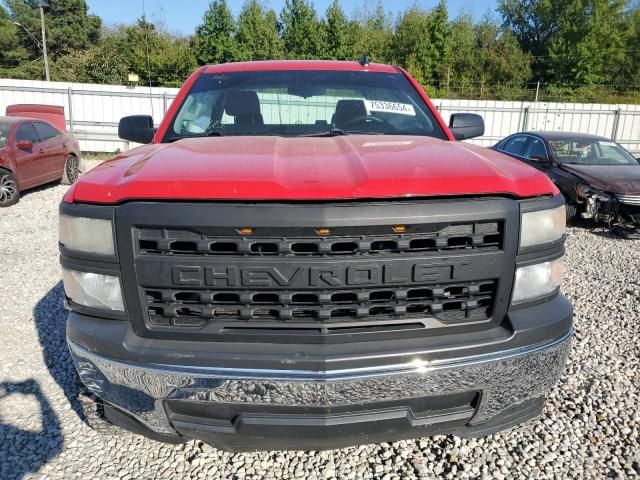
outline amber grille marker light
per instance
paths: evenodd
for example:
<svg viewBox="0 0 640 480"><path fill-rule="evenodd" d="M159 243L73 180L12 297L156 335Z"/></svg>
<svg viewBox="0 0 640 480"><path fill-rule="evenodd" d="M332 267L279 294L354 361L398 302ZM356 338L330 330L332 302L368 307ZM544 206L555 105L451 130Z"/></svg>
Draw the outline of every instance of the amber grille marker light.
<svg viewBox="0 0 640 480"><path fill-rule="evenodd" d="M331 230L327 228L318 228L316 231L317 234L322 235L327 235L331 233Z"/></svg>
<svg viewBox="0 0 640 480"><path fill-rule="evenodd" d="M404 233L408 230L407 229L406 225L395 225L397 226L393 226L392 228L395 233Z"/></svg>
<svg viewBox="0 0 640 480"><path fill-rule="evenodd" d="M238 232L243 235L249 235L253 233L253 229L251 228L243 227L245 228L241 228L237 229Z"/></svg>

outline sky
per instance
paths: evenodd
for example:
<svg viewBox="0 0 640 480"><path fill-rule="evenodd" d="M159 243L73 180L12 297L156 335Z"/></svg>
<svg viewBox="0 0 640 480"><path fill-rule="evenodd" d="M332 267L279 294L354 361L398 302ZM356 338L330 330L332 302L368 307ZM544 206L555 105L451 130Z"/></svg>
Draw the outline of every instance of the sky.
<svg viewBox="0 0 640 480"><path fill-rule="evenodd" d="M144 6L148 17L155 22L159 21L165 24L169 31L185 34L193 33L197 25L201 23L203 15L211 0L144 0ZM143 14L143 0L87 0L91 13L101 16L106 24L125 23L132 23ZM450 17L455 17L461 10L470 13L477 19L481 18L487 11L495 11L497 0L447 0ZM382 0L384 7L394 15L415 4L427 8L431 8L438 4L438 0ZM366 3L371 4L376 3L371 0L341 0L341 4L345 12L350 15ZM264 3L275 10L279 14L283 7L286 0L265 0ZM314 0L313 3L318 13L324 12L332 0ZM243 0L228 0L229 5L236 15L243 4Z"/></svg>

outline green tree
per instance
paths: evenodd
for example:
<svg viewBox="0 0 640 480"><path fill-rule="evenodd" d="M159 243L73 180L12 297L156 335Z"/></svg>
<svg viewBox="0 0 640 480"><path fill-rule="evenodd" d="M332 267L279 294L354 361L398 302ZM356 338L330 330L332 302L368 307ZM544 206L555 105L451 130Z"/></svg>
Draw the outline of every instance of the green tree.
<svg viewBox="0 0 640 480"><path fill-rule="evenodd" d="M476 37L475 26L472 17L464 13L450 23L450 48L443 67L443 80L438 93L449 97L453 95L463 95L474 87L476 80Z"/></svg>
<svg viewBox="0 0 640 480"><path fill-rule="evenodd" d="M486 93L504 92L510 89L521 87L531 76L531 56L522 50L514 36L509 32L503 31L497 23L487 16L475 27L476 48L474 54L475 62L474 75L479 83L479 88L475 91L484 97Z"/></svg>
<svg viewBox="0 0 640 480"><path fill-rule="evenodd" d="M389 15L385 12L381 2L379 0L371 10L366 3L357 14L358 21L352 24L355 38L354 51L358 56L363 53L367 54L370 60L383 63L387 62L391 60L391 47L393 35L392 23Z"/></svg>
<svg viewBox="0 0 640 480"><path fill-rule="evenodd" d="M109 38L104 38L100 45L85 51L76 51L62 57L52 65L52 78L56 81L71 81L76 82L119 85L125 83L130 69L125 57L115 43Z"/></svg>
<svg viewBox="0 0 640 480"><path fill-rule="evenodd" d="M501 0L498 9L502 16L504 27L511 31L525 52L532 54L534 58L534 79L555 83L596 83L610 80L611 73L620 62L624 60L624 50L623 46L625 29L624 0Z"/></svg>
<svg viewBox="0 0 640 480"><path fill-rule="evenodd" d="M78 50L59 59L52 70L52 75L55 80L110 84L127 84L129 72L137 73L140 77L140 84L145 85L179 87L198 65L191 49L188 38L172 35L163 28L159 28L140 17L136 24L128 26L121 25L111 29L104 29L99 44L87 50Z"/></svg>
<svg viewBox="0 0 640 480"><path fill-rule="evenodd" d="M88 14L88 7L85 0L58 0L50 2L50 6L47 10L46 21L48 32L47 45L54 61L59 57L72 51L86 49L96 44L99 40L102 22L100 17Z"/></svg>
<svg viewBox="0 0 640 480"><path fill-rule="evenodd" d="M617 83L616 79L611 77L611 73L625 59L624 30L624 0L574 0L565 2L565 7L558 21L558 29L550 44L548 68L554 82L562 84L571 83L584 84Z"/></svg>
<svg viewBox="0 0 640 480"><path fill-rule="evenodd" d="M11 75L10 72L14 70L24 62L28 60L30 56L28 50L24 48L19 39L17 30L19 27L14 24L7 11L4 7L0 5L0 74L5 75Z"/></svg>
<svg viewBox="0 0 640 480"><path fill-rule="evenodd" d="M629 10L626 15L626 23L624 31L625 44L626 46L624 58L613 71L613 78L619 79L618 83L622 83L626 86L631 85L640 85L640 2L637 5Z"/></svg>
<svg viewBox="0 0 640 480"><path fill-rule="evenodd" d="M286 54L289 58L319 58L322 54L322 42L320 25L314 8L312 4L306 0L286 0L285 5L280 15L280 19L282 31L282 37Z"/></svg>
<svg viewBox="0 0 640 480"><path fill-rule="evenodd" d="M53 62L59 57L75 50L87 49L98 42L100 34L102 21L98 16L88 14L88 7L85 0L57 0L45 9L45 24L46 28L48 52ZM41 26L38 6L40 2L35 0L5 0L11 19L21 24L39 39ZM27 50L29 50L34 58L40 55L40 50L23 28L17 31L22 44Z"/></svg>
<svg viewBox="0 0 640 480"><path fill-rule="evenodd" d="M158 29L143 17L138 20L136 25L124 27L114 40L117 49L126 61L130 70L140 74L141 83L157 86L181 86L184 81L197 67L197 61L187 39L182 37L176 37L163 30Z"/></svg>
<svg viewBox="0 0 640 480"><path fill-rule="evenodd" d="M238 20L236 39L240 53L240 57L244 60L260 60L280 58L284 55L282 41L279 37L277 16L273 10L265 8L263 4L258 0L246 0L240 13Z"/></svg>
<svg viewBox="0 0 640 480"><path fill-rule="evenodd" d="M234 37L236 27L234 18L227 5L226 0L215 0L210 3L208 10L204 13L203 23L197 27L195 36L193 40L193 46L196 57L200 64L213 63L222 63L236 60L239 54L236 40Z"/></svg>
<svg viewBox="0 0 640 480"><path fill-rule="evenodd" d="M559 28L557 20L562 9L561 4L565 4L565 0L556 1L552 0L499 0L498 10L502 16L503 26L512 32L524 50L536 56L546 55L548 48L553 36Z"/></svg>
<svg viewBox="0 0 640 480"><path fill-rule="evenodd" d="M439 85L445 73L443 68L446 60L449 56L450 44L449 25L446 4L442 1L435 9L428 11L415 6L406 10L399 20L393 38L392 48L394 60L409 70L420 83Z"/></svg>
<svg viewBox="0 0 640 480"><path fill-rule="evenodd" d="M325 53L328 58L344 60L348 59L352 59L356 56L354 50L353 24L349 21L340 5L339 0L334 0L325 13L325 18L323 22L324 36L326 40L326 49Z"/></svg>

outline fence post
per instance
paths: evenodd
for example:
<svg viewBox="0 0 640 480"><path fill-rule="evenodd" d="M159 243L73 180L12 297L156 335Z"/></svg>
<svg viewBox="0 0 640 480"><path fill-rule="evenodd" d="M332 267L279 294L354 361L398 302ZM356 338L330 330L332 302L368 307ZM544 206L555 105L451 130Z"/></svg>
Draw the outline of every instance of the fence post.
<svg viewBox="0 0 640 480"><path fill-rule="evenodd" d="M529 108L530 107L525 107L523 112L522 131L526 131L528 128Z"/></svg>
<svg viewBox="0 0 640 480"><path fill-rule="evenodd" d="M622 112L621 108L618 108L614 113L614 117L612 134L612 138L614 141L617 140L619 125L620 117Z"/></svg>
<svg viewBox="0 0 640 480"><path fill-rule="evenodd" d="M167 91L163 92L163 116L166 115L167 111L168 105Z"/></svg>
<svg viewBox="0 0 640 480"><path fill-rule="evenodd" d="M72 95L73 97L73 92L71 87L69 87L67 92L68 96L69 114L69 128L71 133L75 132L74 131L74 121L73 106L73 102Z"/></svg>

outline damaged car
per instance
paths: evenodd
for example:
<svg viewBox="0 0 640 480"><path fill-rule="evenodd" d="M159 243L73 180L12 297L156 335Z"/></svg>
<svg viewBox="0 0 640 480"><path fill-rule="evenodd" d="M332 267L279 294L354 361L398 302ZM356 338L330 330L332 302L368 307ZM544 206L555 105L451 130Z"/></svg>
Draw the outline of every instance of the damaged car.
<svg viewBox="0 0 640 480"><path fill-rule="evenodd" d="M546 173L566 197L567 221L577 218L591 219L597 223L605 224L615 233L627 237L640 238L640 163L634 156L617 143L604 137L578 133L554 132L524 132L511 135L495 145L494 149L526 163Z"/></svg>

